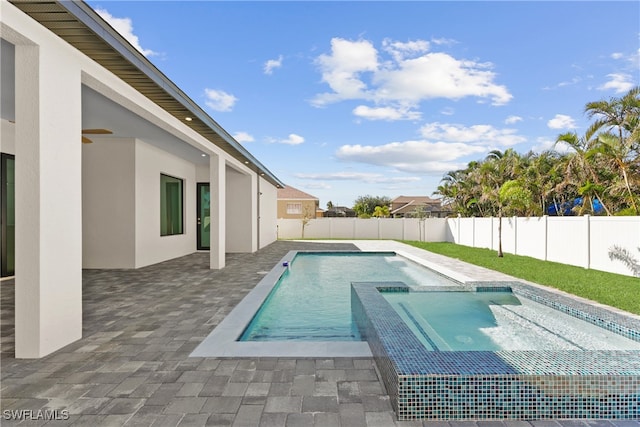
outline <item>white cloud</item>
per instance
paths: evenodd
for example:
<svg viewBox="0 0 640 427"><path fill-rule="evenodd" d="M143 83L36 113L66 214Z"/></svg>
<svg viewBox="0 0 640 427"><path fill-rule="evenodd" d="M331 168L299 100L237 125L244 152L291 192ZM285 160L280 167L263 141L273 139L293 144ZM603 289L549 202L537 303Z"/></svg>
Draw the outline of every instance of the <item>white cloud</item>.
<svg viewBox="0 0 640 427"><path fill-rule="evenodd" d="M486 152L486 148L469 144L459 143L434 142L422 141L406 141L404 142L394 142L378 146L354 145L344 145L337 150L336 157L342 160L357 162L379 166L387 166L403 172L418 173L442 173L462 167L462 163L454 161L468 155Z"/></svg>
<svg viewBox="0 0 640 427"><path fill-rule="evenodd" d="M494 82L496 75L492 70L493 64L455 58L447 53L439 52L429 52L430 43L422 40L403 42L385 40L381 48L388 55L390 59L381 61L380 54L371 42L366 40L352 41L334 37L331 42L331 53L321 55L315 60L322 74L322 81L328 84L332 91L316 95L312 102L316 106L324 106L330 103L346 100L366 100L375 102L379 106L386 106L410 108L425 100L435 98L459 99L470 96L491 100L494 105L502 105L508 103L512 97L507 88Z"/></svg>
<svg viewBox="0 0 640 427"><path fill-rule="evenodd" d="M551 129L573 129L577 128L577 126L574 119L567 115L560 114L556 114L555 117L547 122L547 126Z"/></svg>
<svg viewBox="0 0 640 427"><path fill-rule="evenodd" d="M513 124L519 122L523 120L523 118L519 116L511 115L512 116L508 116L505 120L505 124Z"/></svg>
<svg viewBox="0 0 640 427"><path fill-rule="evenodd" d="M369 41L350 41L339 38L335 38L331 40L332 51L330 55L322 54L315 61L322 71L322 81L328 84L334 93L326 93L317 95L313 103L318 106L346 99L368 99L366 92L367 88L365 83L360 80L359 75L364 72L372 72L378 69L377 51Z"/></svg>
<svg viewBox="0 0 640 427"><path fill-rule="evenodd" d="M383 49L391 55L396 62L402 62L406 57L413 57L428 52L430 48L429 42L421 40L405 42L393 41L389 39L384 39L382 45Z"/></svg>
<svg viewBox="0 0 640 427"><path fill-rule="evenodd" d="M409 141L387 143L382 145L342 145L335 154L338 159L345 161L349 161L387 167L403 172L429 174L442 173L464 167L467 162L461 161L464 157L481 155L497 147L510 146L527 141L525 137L518 135L514 129L497 129L489 125L475 125L467 127L457 124L430 123L421 128L422 139Z"/></svg>
<svg viewBox="0 0 640 427"><path fill-rule="evenodd" d="M309 183L305 183L303 186L304 188L312 190L331 190L332 186L326 183L322 182L311 182Z"/></svg>
<svg viewBox="0 0 640 427"><path fill-rule="evenodd" d="M417 120L421 118L421 112L413 111L407 109L390 107L380 107L374 108L362 105L360 105L353 110L354 115L370 120L384 120L388 121L405 120Z"/></svg>
<svg viewBox="0 0 640 427"><path fill-rule="evenodd" d="M481 98L491 98L493 105L503 105L509 102L512 96L504 86L494 84L495 73L490 70L491 64L457 59L445 53L435 52L426 54L417 58L405 60L399 63L393 68L378 71L374 79L378 86L376 93L376 100L393 101L405 103L417 103L423 100L436 98L459 99L470 96Z"/></svg>
<svg viewBox="0 0 640 427"><path fill-rule="evenodd" d="M277 140L278 143L290 145L298 145L304 143L305 140L304 137L291 133L293 134L289 134L288 138L280 140Z"/></svg>
<svg viewBox="0 0 640 427"><path fill-rule="evenodd" d="M236 97L223 91L219 90L210 89L206 88L205 91L206 100L205 103L208 107L215 111L226 112L231 111L233 107L237 101Z"/></svg>
<svg viewBox="0 0 640 427"><path fill-rule="evenodd" d="M238 132L233 135L234 139L240 143L244 143L253 142L255 141L255 138L247 132L241 132L243 131L239 132Z"/></svg>
<svg viewBox="0 0 640 427"><path fill-rule="evenodd" d="M133 32L133 26L131 18L118 18L113 16L105 9L98 8L94 10L135 48L145 56L151 56L159 54L149 49L145 49L140 45L139 38Z"/></svg>
<svg viewBox="0 0 640 427"><path fill-rule="evenodd" d="M624 56L624 54L620 52L614 52L616 53L612 53L611 56L612 59L622 59Z"/></svg>
<svg viewBox="0 0 640 427"><path fill-rule="evenodd" d="M456 111L452 108L450 107L446 107L440 112L442 115L446 115L449 116L454 114L455 112Z"/></svg>
<svg viewBox="0 0 640 427"><path fill-rule="evenodd" d="M432 38L431 41L433 44L438 45L453 45L458 43L459 42L454 39L440 38Z"/></svg>
<svg viewBox="0 0 640 427"><path fill-rule="evenodd" d="M279 68L282 66L283 56L281 55L276 59L271 59L265 62L264 67L264 73L268 75L272 74L274 69Z"/></svg>
<svg viewBox="0 0 640 427"><path fill-rule="evenodd" d="M548 139L544 138L538 138L536 144L531 149L535 152L541 152L549 150L553 150L559 153L566 153L572 150L569 145L561 141L557 143L553 140Z"/></svg>
<svg viewBox="0 0 640 427"><path fill-rule="evenodd" d="M403 183L421 181L420 177L413 176L401 177L391 177L383 174L359 172L337 172L333 173L318 173L314 174L302 173L295 174L294 176L301 179L329 181L359 181L367 183Z"/></svg>
<svg viewBox="0 0 640 427"><path fill-rule="evenodd" d="M610 80L597 88L600 90L608 90L612 89L617 93L623 93L628 91L634 87L633 78L632 76L627 74L621 73L614 73L606 75Z"/></svg>
<svg viewBox="0 0 640 427"><path fill-rule="evenodd" d="M518 135L516 130L507 128L503 129L497 129L490 125L473 125L468 127L458 124L452 124L435 122L426 124L420 129L422 136L428 140L471 144L485 146L483 148L499 146L512 146L526 141L525 137Z"/></svg>

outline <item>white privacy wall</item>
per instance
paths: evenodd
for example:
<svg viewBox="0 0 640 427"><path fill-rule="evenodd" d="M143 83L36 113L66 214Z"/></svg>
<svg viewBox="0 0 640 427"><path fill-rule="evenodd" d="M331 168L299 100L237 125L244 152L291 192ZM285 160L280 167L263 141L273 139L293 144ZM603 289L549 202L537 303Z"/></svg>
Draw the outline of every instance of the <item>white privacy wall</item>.
<svg viewBox="0 0 640 427"><path fill-rule="evenodd" d="M434 241L445 241L447 235L446 218L428 218L422 221L418 219L410 218L395 219L385 218L378 219L374 218L367 219L353 218L317 218L309 221L304 230L304 238L331 239L388 239ZM302 238L302 221L298 219L278 219L278 239L297 239Z"/></svg>
<svg viewBox="0 0 640 427"><path fill-rule="evenodd" d="M627 249L640 263L640 217L590 217L590 236L589 240L590 262L590 268L601 270L610 271L622 274L629 274L629 270L619 261L612 262L609 257L609 251L615 245Z"/></svg>
<svg viewBox="0 0 640 427"><path fill-rule="evenodd" d="M640 217L596 217L587 215L579 217L510 217L502 219L502 252L526 256L571 265L627 275L632 275L631 271L622 261L610 259L610 254L615 245L628 251L632 256L631 262L640 263ZM498 250L498 218L448 218L447 225L449 237L443 240L469 246Z"/></svg>
<svg viewBox="0 0 640 427"><path fill-rule="evenodd" d="M506 217L502 219L502 248L503 252L632 276L631 270L621 261L610 259L609 253L616 245L628 251L633 256L632 262L640 263L640 217L594 217L589 215L580 217ZM319 218L310 220L304 231L304 238L327 239L382 239L413 240L435 242L452 242L467 246L497 250L499 245L498 218L428 218L422 221L410 218L402 219ZM302 221L298 219L278 219L278 239L298 239L302 237Z"/></svg>

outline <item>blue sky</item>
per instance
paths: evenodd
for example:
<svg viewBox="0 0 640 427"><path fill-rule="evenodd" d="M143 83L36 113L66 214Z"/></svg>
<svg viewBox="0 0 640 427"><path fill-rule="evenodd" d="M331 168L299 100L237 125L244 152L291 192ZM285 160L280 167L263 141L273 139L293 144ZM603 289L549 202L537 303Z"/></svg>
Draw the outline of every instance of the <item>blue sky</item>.
<svg viewBox="0 0 640 427"><path fill-rule="evenodd" d="M484 158L490 150L512 148L521 153L551 148L558 134L569 131L584 132L589 123L583 109L587 102L619 96L640 83L640 2L551 1L395 2L191 1L93 1L88 2L152 62L285 183L317 196L323 208L329 200L335 205L351 206L358 196L432 195L445 172L463 167L470 161Z"/></svg>

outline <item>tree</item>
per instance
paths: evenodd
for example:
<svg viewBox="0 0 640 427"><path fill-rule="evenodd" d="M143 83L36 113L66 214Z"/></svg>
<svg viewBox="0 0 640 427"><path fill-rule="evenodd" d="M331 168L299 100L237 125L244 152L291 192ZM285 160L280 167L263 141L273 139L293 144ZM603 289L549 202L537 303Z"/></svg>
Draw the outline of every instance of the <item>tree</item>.
<svg viewBox="0 0 640 427"><path fill-rule="evenodd" d="M334 206L332 202L333 201L328 201L326 207L327 205L327 210L332 210Z"/></svg>
<svg viewBox="0 0 640 427"><path fill-rule="evenodd" d="M385 205L386 206L376 206L372 215L374 217L381 218L385 218L390 216L389 206Z"/></svg>
<svg viewBox="0 0 640 427"><path fill-rule="evenodd" d="M565 154L551 149L538 154L530 152L522 155L509 148L503 152L496 150L490 152L484 159L470 162L465 168L449 172L443 176L435 194L442 196L443 202L462 216L497 216L501 220L504 208L512 208L516 205L500 198L501 186L510 181L517 181L517 194L527 194L535 203L527 204L525 215L544 215L553 207L557 215L568 214L599 213L602 208L607 215L620 214L640 215L640 87L636 87L620 98L588 103L585 108L587 115L594 121L582 136L572 132L559 135L555 144L565 143L571 150ZM515 184L509 184L505 192L514 195Z"/></svg>
<svg viewBox="0 0 640 427"><path fill-rule="evenodd" d="M604 132L598 135L598 149L611 163L622 179L627 193L625 198L628 205L636 215L640 214L637 200L638 196L632 189L632 184L629 179L629 170L633 170L633 165L638 162L640 147L640 86L633 88L620 98L613 98L608 101L602 100L588 103L584 108L589 118L596 118L587 132L594 134L604 128Z"/></svg>
<svg viewBox="0 0 640 427"><path fill-rule="evenodd" d="M565 178L560 186L571 186L573 193L580 196L585 195L590 203L588 206L585 202L578 206L579 213L584 213L587 208L591 207L591 213L596 213L593 207L593 202L594 198L599 200L607 214L611 215L605 202L604 192L605 188L601 182L601 177L598 172L596 164L598 160L598 140L594 138L594 129L589 129L583 137L579 137L576 132L565 133L558 136L556 143L562 142L568 145L574 151L564 157L565 174Z"/></svg>
<svg viewBox="0 0 640 427"><path fill-rule="evenodd" d="M306 227L311 220L311 219L315 218L315 212L309 205L305 205L303 209L303 215L301 219L302 227L302 239L306 238L305 237L305 231Z"/></svg>
<svg viewBox="0 0 640 427"><path fill-rule="evenodd" d="M373 196L367 195L358 197L355 202L353 208L358 216L359 217L371 217L373 214L377 206L389 206L391 202L391 198L384 196Z"/></svg>

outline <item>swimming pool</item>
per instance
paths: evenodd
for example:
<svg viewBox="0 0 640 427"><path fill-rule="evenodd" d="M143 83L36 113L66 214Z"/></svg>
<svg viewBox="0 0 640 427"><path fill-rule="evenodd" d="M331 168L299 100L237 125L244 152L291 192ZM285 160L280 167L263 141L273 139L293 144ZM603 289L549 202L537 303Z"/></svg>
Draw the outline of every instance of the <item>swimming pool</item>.
<svg viewBox="0 0 640 427"><path fill-rule="evenodd" d="M363 341L351 314L350 285L352 281L383 280L400 280L412 287L418 288L438 286L443 287L459 287L460 284L429 269L391 252L367 252L333 253L306 252L297 254L288 264L287 268L240 338L241 341Z"/></svg>
<svg viewBox="0 0 640 427"><path fill-rule="evenodd" d="M452 298L473 296L498 302L504 298L504 304L489 304L490 312L499 306L510 310L535 303L548 311L527 320L566 315L580 324L580 328L596 327L597 334L603 330L635 342L640 342L640 319L535 286L518 282L476 282L455 271L447 270L432 262L425 262L435 273L436 279L442 279L440 273L456 280L409 286L403 281L411 282L411 273L404 277L397 272L390 277L379 274L365 283L349 277L350 307L346 309L363 341L304 341L300 339L256 341L239 341L266 301L275 296L278 286L307 254L301 251L290 251L203 341L190 355L196 357L354 357L373 356L399 420L424 419L433 420L603 418L631 419L640 418L640 350L622 347L589 349L586 344L578 344L584 349L536 348L527 350L510 347L467 349L446 350L444 346L435 351L420 339L419 328L437 344L430 332L429 309L407 305L399 294L404 294L412 301L443 293ZM315 251L307 256L323 254L351 263L368 258L358 252L340 253ZM403 319L393 306L396 296L416 321ZM341 271L328 265L305 267L310 276L323 273L318 270ZM454 341L465 343L471 335L453 333ZM501 317L524 313L492 313L498 325ZM398 259L405 261L414 255L403 254ZM488 331L494 338L506 334ZM351 268L358 278L363 277L357 269ZM342 281L344 272L331 281ZM441 301L435 305L440 308L448 305ZM544 328L552 330L551 326L540 324Z"/></svg>

